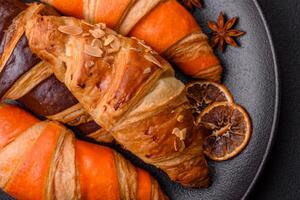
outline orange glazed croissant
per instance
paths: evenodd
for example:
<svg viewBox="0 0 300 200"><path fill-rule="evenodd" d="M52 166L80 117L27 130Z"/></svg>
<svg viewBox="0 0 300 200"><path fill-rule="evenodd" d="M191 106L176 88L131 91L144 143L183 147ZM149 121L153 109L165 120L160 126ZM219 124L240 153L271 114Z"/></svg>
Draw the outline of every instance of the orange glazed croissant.
<svg viewBox="0 0 300 200"><path fill-rule="evenodd" d="M41 0L53 6L63 13L72 16L85 19L91 23L97 23L101 22L106 24L121 34L139 38L143 40L155 50L171 62L176 64L185 74L190 75L196 78L206 79L216 81L220 81L222 70L219 60L214 54L212 49L209 45L206 35L201 30L197 22L189 12L175 0Z"/></svg>
<svg viewBox="0 0 300 200"><path fill-rule="evenodd" d="M18 199L37 200L49 199L66 200L84 199L89 200L167 200L168 198L164 195L156 181L146 172L133 166L119 154L109 148L80 141L75 139L71 131L56 122L47 121L41 122L26 112L17 107L8 105L0 105L0 187L6 192Z"/></svg>
<svg viewBox="0 0 300 200"><path fill-rule="evenodd" d="M169 64L141 41L124 37L107 28L102 24L91 25L81 20L68 17L42 16L38 15L33 19L28 21L26 27L26 34L32 51L53 66L53 72L60 81L64 83L84 108L100 126L111 133L117 142L146 162L152 164L166 172L172 180L189 187L203 187L208 185L209 181L207 164L202 151L202 134L204 130L200 130L195 126L192 113L184 91L184 84L174 77L174 72Z"/></svg>

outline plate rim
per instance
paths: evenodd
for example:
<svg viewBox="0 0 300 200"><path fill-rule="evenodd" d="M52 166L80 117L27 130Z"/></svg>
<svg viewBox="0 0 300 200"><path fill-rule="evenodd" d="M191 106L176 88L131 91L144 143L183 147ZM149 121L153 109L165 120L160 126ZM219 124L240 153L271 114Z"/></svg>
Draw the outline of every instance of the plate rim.
<svg viewBox="0 0 300 200"><path fill-rule="evenodd" d="M268 43L269 43L272 56L273 67L274 71L275 94L274 114L273 112L272 123L271 132L269 137L268 138L268 143L262 159L256 172L254 177L251 182L243 196L242 199L248 199L252 193L259 180L260 179L263 172L270 157L274 144L277 134L280 113L281 91L281 81L280 77L278 60L271 32L263 11L260 5L257 0L252 0L252 2L257 10L260 18L261 19L268 39ZM11 199L11 196L2 190L4 195L6 195L7 199Z"/></svg>
<svg viewBox="0 0 300 200"><path fill-rule="evenodd" d="M256 8L264 26L264 28L266 32L271 51L274 68L274 72L275 78L274 76L275 88L275 101L273 119L271 131L266 149L260 164L256 173L248 188L244 194L242 198L243 199L248 199L253 191L259 180L261 176L270 157L271 152L274 145L274 142L276 138L279 119L280 113L281 91L281 84L278 64L278 60L271 32L263 11L260 5L257 0L252 0Z"/></svg>

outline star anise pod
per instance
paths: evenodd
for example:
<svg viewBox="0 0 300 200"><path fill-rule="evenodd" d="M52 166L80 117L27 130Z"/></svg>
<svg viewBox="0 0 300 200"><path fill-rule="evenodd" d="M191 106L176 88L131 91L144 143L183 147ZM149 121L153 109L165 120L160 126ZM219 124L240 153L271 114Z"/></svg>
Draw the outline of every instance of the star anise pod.
<svg viewBox="0 0 300 200"><path fill-rule="evenodd" d="M234 17L229 20L225 23L225 17L223 12L221 12L216 23L212 21L208 21L208 25L209 27L213 32L212 34L213 36L211 40L211 45L214 47L218 46L219 50L223 52L224 52L226 44L230 45L234 47L238 47L239 46L235 40L234 41L234 37L236 37L241 36L245 34L245 32L235 29L233 29L233 27L237 21L238 17Z"/></svg>
<svg viewBox="0 0 300 200"><path fill-rule="evenodd" d="M197 8L201 8L203 7L201 1L202 0L182 0L183 5L187 8L190 9L192 9L196 7Z"/></svg>

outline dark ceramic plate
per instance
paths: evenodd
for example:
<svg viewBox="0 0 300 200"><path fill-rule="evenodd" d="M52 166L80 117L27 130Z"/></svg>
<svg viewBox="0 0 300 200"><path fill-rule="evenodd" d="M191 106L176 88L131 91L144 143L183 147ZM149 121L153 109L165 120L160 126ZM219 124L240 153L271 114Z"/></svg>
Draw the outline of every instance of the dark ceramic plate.
<svg viewBox="0 0 300 200"><path fill-rule="evenodd" d="M245 150L237 157L231 160L220 163L214 162L209 162L213 183L211 187L207 189L184 189L180 185L170 182L167 177L153 168L145 165L126 152L122 152L137 165L147 169L157 178L171 199L176 200L198 200L202 199L213 200L221 199L226 200L231 200L242 199L247 197L261 172L271 147L275 131L278 113L279 89L278 71L272 42L267 26L261 11L255 0L225 0L211 1L207 0L204 10L197 10L193 13L202 26L204 31L208 32L206 21L210 19L215 21L220 11L224 11L229 17L239 16L238 28L248 33L239 42L242 48L227 48L226 52L220 55L225 68L224 82L232 92L236 101L247 109L253 121L253 135L249 144ZM5 199L8 197L0 194L0 199ZM179 74L178 76L184 80L189 80Z"/></svg>

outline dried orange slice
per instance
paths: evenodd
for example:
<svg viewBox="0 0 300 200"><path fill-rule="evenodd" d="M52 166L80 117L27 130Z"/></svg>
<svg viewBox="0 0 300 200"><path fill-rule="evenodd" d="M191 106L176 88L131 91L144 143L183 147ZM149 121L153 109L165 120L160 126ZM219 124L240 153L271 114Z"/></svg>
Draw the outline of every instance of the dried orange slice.
<svg viewBox="0 0 300 200"><path fill-rule="evenodd" d="M199 116L196 123L207 128L210 134L205 138L204 145L204 152L206 156L213 160L220 161L227 160L237 155L245 148L249 141L251 134L252 130L251 123L249 116L245 110L240 106L233 103L225 102L216 102L207 107Z"/></svg>
<svg viewBox="0 0 300 200"><path fill-rule="evenodd" d="M217 83L204 81L196 81L198 82L193 82L187 85L186 88L186 94L195 113L199 113L205 109L206 107L215 102L234 102L233 98L231 94L227 88L223 85Z"/></svg>

